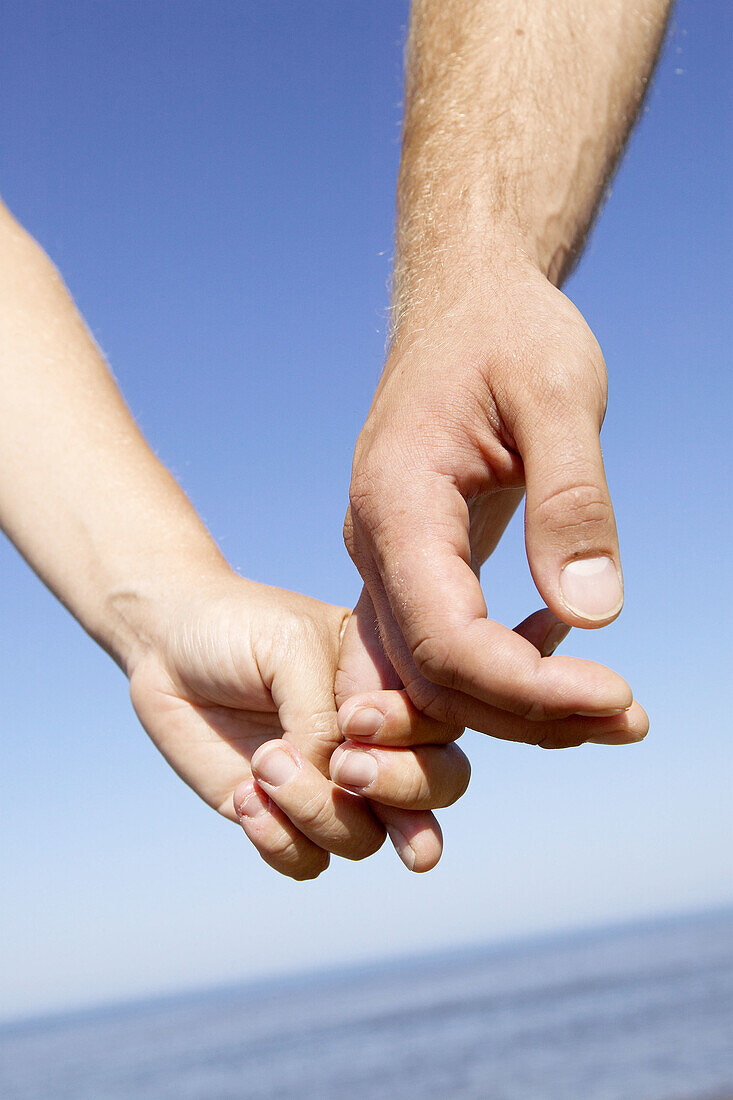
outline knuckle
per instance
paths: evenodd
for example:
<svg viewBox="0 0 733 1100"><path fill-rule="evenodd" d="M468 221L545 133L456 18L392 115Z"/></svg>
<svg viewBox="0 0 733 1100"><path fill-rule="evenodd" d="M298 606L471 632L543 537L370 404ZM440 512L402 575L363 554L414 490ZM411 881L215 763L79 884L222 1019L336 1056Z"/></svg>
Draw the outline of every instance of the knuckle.
<svg viewBox="0 0 733 1100"><path fill-rule="evenodd" d="M343 526L343 540L350 557L354 560L357 552L353 518L351 506L348 507Z"/></svg>
<svg viewBox="0 0 733 1100"><path fill-rule="evenodd" d="M287 866L298 862L301 857L291 836L279 829L257 845L263 855L268 859Z"/></svg>
<svg viewBox="0 0 733 1100"><path fill-rule="evenodd" d="M332 816L329 806L319 794L311 794L298 804L297 815L298 824L305 827L310 831L320 833L326 831L332 824Z"/></svg>
<svg viewBox="0 0 733 1100"><path fill-rule="evenodd" d="M429 804L430 800L430 784L427 776L420 767L414 767L400 776L396 786L396 797L400 806L420 808Z"/></svg>
<svg viewBox="0 0 733 1100"><path fill-rule="evenodd" d="M290 653L297 649L301 649L307 636L307 629L305 616L300 616L293 610L286 609L279 614L267 638L270 654Z"/></svg>
<svg viewBox="0 0 733 1100"><path fill-rule="evenodd" d="M340 666L336 670L334 685L334 695L337 707L341 708L350 697L359 693L360 689L363 685L353 672Z"/></svg>
<svg viewBox="0 0 733 1100"><path fill-rule="evenodd" d="M320 769L322 765L327 766L333 752L342 741L341 735L338 729L336 713L332 711L326 712L314 710L309 720L307 743L302 749L310 762Z"/></svg>
<svg viewBox="0 0 733 1100"><path fill-rule="evenodd" d="M537 743L537 746L544 751L554 751L567 748L572 747L572 743L567 743L555 735L549 735Z"/></svg>
<svg viewBox="0 0 733 1100"><path fill-rule="evenodd" d="M455 785L451 791L450 795L445 801L444 805L451 805L464 795L469 785L471 776L471 768L469 760L463 752L455 746L450 746L451 752L451 763L455 773L454 780Z"/></svg>
<svg viewBox="0 0 733 1100"><path fill-rule="evenodd" d="M363 466L360 470L353 472L349 492L349 503L352 519L362 522L369 523L375 508L375 502L380 495L376 476L367 468Z"/></svg>
<svg viewBox="0 0 733 1100"><path fill-rule="evenodd" d="M303 853L286 833L267 838L266 844L257 845L262 859L281 875L299 882L317 878L328 866L329 857L327 851L316 849Z"/></svg>
<svg viewBox="0 0 733 1100"><path fill-rule="evenodd" d="M378 475L362 474L353 476L350 491L350 530L344 530L348 548L350 541L356 555L359 551L359 536L366 537L373 551L395 551L395 538L404 537L407 515L405 489L401 478L390 482L384 473Z"/></svg>
<svg viewBox="0 0 733 1100"><path fill-rule="evenodd" d="M584 743L587 738L587 734L574 730L566 725L555 725L536 743L538 747L544 750L554 750L577 747Z"/></svg>
<svg viewBox="0 0 733 1100"><path fill-rule="evenodd" d="M434 634L425 636L412 650L412 654L415 665L420 675L433 683L445 687L454 687L458 672L455 661L455 650L448 635L442 634Z"/></svg>
<svg viewBox="0 0 733 1100"><path fill-rule="evenodd" d="M572 338L565 329L559 343L555 344L549 357L544 345L528 381L537 400L558 410L586 405L590 401L601 411L605 406L607 391L607 373L603 354L592 332L584 325Z"/></svg>
<svg viewBox="0 0 733 1100"><path fill-rule="evenodd" d="M405 684L405 689L412 703L418 711L432 718L442 721L443 713L441 703L444 693L440 687L419 674Z"/></svg>
<svg viewBox="0 0 733 1100"><path fill-rule="evenodd" d="M375 854L383 844L385 833L376 831L355 838L350 848L342 853L345 858L356 862L361 861Z"/></svg>
<svg viewBox="0 0 733 1100"><path fill-rule="evenodd" d="M283 872L289 877L297 881L307 881L315 879L329 866L329 858L328 853L324 852L307 859L302 858L295 866Z"/></svg>
<svg viewBox="0 0 733 1100"><path fill-rule="evenodd" d="M415 708L425 717L441 726L440 736L434 739L436 743L448 743L456 740L464 733L466 715L465 704L459 694L419 677L405 688Z"/></svg>
<svg viewBox="0 0 733 1100"><path fill-rule="evenodd" d="M445 717L439 724L438 737L435 738L436 743L447 744L454 743L462 736L465 731L465 725L461 723L460 718L458 718L457 713L461 705L458 699L453 705L448 700L444 705L444 711ZM455 715L451 715L452 710L456 712Z"/></svg>
<svg viewBox="0 0 733 1100"><path fill-rule="evenodd" d="M614 524L613 510L610 502L604 491L597 485L589 483L564 487L555 491L535 506L534 517L539 526L543 528L550 528L554 531L572 532L581 539L584 535L590 538L601 529L605 530Z"/></svg>
<svg viewBox="0 0 733 1100"><path fill-rule="evenodd" d="M431 717L442 725L443 743L455 742L461 736L465 730L468 714L465 698L459 693L446 689L442 689L433 702L431 708Z"/></svg>
<svg viewBox="0 0 733 1100"><path fill-rule="evenodd" d="M530 744L538 744L536 733L536 724L547 720L550 716L548 708L545 702L541 700L537 700L533 702L529 702L522 708L517 711L518 717L522 718L525 722L529 723L531 732L523 739Z"/></svg>
<svg viewBox="0 0 733 1100"><path fill-rule="evenodd" d="M539 391L538 396L544 406L548 405L555 409L564 409L573 407L577 404L582 389L579 385L580 380L576 372L560 364L554 364L546 367L537 377Z"/></svg>
<svg viewBox="0 0 733 1100"><path fill-rule="evenodd" d="M303 881L318 877L329 864L329 854L322 849L312 848L304 852L298 844L285 832L279 832L259 846L260 853L267 863L280 873L297 881Z"/></svg>

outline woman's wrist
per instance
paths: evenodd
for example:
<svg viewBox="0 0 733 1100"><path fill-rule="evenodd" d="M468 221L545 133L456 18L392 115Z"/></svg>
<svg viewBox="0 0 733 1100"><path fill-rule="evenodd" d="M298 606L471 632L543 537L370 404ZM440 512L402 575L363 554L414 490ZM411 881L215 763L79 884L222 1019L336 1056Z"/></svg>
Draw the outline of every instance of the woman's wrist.
<svg viewBox="0 0 733 1100"><path fill-rule="evenodd" d="M229 583L235 575L212 541L209 545L164 558L156 556L145 562L136 562L134 568L111 584L100 601L98 619L84 626L129 677L140 662L148 653L162 647L173 616L182 605L215 592L224 583Z"/></svg>

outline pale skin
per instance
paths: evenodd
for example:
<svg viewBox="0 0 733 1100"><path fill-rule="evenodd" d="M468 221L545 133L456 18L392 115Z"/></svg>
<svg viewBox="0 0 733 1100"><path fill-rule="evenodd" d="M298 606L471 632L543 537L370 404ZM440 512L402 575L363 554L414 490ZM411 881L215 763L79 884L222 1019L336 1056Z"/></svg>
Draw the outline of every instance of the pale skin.
<svg viewBox="0 0 733 1100"><path fill-rule="evenodd" d="M392 336L387 363L355 452L345 538L363 580L386 652L412 704L437 720L463 724L496 736L551 746L573 745L573 716L616 715L616 742L643 738L649 723L627 684L608 668L564 656L543 657L527 640L490 619L478 572L526 490L526 545L530 568L540 594L557 619L570 626L593 628L610 623L622 610L623 588L618 538L598 437L606 409L607 381L604 359L588 325L559 288L578 254L641 103L662 40L670 4L657 0L413 0L409 35L403 148L399 176ZM378 724L378 701L351 682L341 696L340 726L347 736L356 713L361 738Z"/></svg>
<svg viewBox="0 0 733 1100"><path fill-rule="evenodd" d="M393 713L389 729L401 748L379 748L380 772L370 789L370 802L336 785L327 775L332 753L340 741L333 687L347 610L246 580L232 573L176 481L156 459L139 432L59 276L43 252L0 203L0 524L39 576L128 675L133 706L150 737L179 775L217 812L240 824L262 857L277 870L296 879L313 878L327 866L330 853L358 860L378 850L388 828L402 860L415 872L430 869L440 856L441 838L430 809L451 804L466 789L470 766L453 742L459 732L417 714Z"/></svg>

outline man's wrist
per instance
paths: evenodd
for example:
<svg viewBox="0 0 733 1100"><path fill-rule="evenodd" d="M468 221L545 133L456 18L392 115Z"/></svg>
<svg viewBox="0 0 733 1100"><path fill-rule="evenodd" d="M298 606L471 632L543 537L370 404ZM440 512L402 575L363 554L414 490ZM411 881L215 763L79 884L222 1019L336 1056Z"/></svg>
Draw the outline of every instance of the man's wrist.
<svg viewBox="0 0 733 1100"><path fill-rule="evenodd" d="M504 231L500 234L487 230L483 244L467 241L465 248L459 244L451 256L443 255L439 264L404 272L402 279L396 283L393 305L393 322L389 361L401 358L416 346L423 350L427 346L432 352L449 342L454 351L475 341L491 322L491 318L511 310L523 286L535 286L547 277L536 252L531 251L520 236Z"/></svg>

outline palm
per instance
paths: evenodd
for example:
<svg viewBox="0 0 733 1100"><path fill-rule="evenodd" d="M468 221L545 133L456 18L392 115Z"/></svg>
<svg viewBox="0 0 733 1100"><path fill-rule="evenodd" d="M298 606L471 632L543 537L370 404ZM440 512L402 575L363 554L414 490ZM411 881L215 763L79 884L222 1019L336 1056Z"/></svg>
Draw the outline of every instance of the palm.
<svg viewBox="0 0 733 1100"><path fill-rule="evenodd" d="M194 701L186 697L178 690L170 671L163 664L144 669L139 678L131 683L131 692L136 711L143 725L160 751L181 778L206 802L224 816L236 821L231 796L237 785L250 774L249 761L260 744L284 734L274 707L269 711Z"/></svg>
<svg viewBox="0 0 733 1100"><path fill-rule="evenodd" d="M236 820L231 798L237 785L251 775L250 762L257 747L274 738L284 737L298 742L299 750L326 774L328 761L338 739L334 707L330 722L320 706L315 708L322 719L318 731L308 735L293 710L308 707L310 700L293 698L299 685L283 680L282 668L296 671L311 658L315 635L321 657L325 648L333 654L328 690L332 687L343 612L314 600L232 578L225 590L196 601L171 622L164 645L137 664L129 687L135 711L155 744L182 779L213 808L231 820Z"/></svg>

